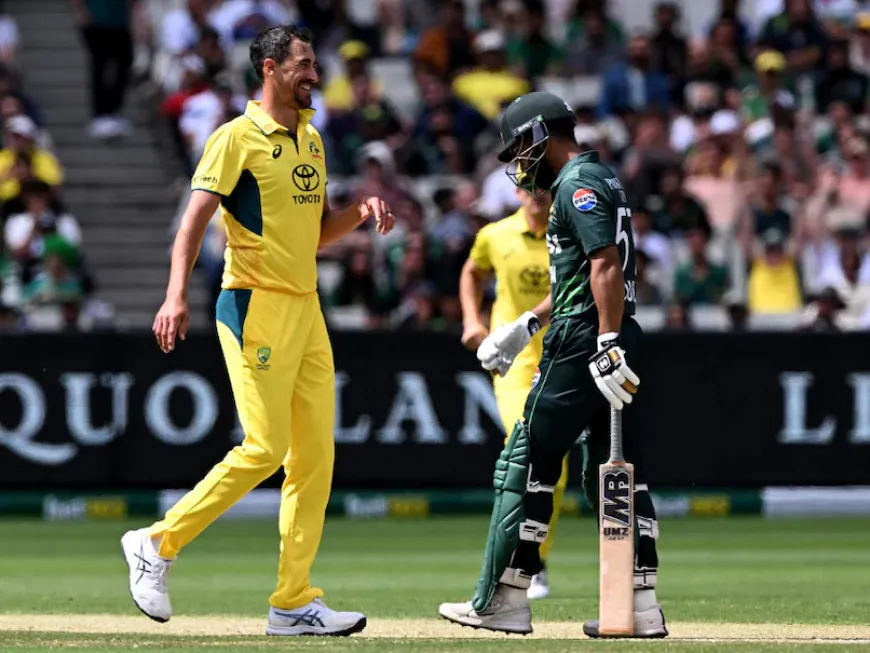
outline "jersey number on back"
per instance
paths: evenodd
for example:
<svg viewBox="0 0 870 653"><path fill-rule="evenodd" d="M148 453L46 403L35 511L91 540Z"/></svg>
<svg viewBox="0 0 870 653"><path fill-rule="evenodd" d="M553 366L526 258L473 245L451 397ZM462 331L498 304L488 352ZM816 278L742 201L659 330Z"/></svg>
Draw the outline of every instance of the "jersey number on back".
<svg viewBox="0 0 870 653"><path fill-rule="evenodd" d="M622 268L624 274L628 264L631 244L623 224L624 219L631 219L631 210L626 207L619 207L617 211L616 234L616 244L620 251L622 258ZM625 295L626 301L632 302L636 302L636 281L625 281ZM622 249L623 244L625 249L623 256Z"/></svg>
<svg viewBox="0 0 870 653"><path fill-rule="evenodd" d="M626 207L619 207L617 212L616 233L616 244L622 254L621 244L624 244L625 252L622 258L622 267L624 273L628 263L630 251L629 252L630 244L627 233L623 227L623 222L624 218L630 219L632 214L630 209Z"/></svg>

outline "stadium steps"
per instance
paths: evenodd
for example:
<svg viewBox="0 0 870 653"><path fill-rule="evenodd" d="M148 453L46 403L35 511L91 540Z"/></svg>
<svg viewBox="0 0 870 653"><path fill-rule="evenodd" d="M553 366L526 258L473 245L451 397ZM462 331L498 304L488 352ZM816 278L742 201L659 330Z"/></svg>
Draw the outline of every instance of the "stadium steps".
<svg viewBox="0 0 870 653"><path fill-rule="evenodd" d="M172 237L170 226L178 207L178 194L173 190L178 170L164 135L152 126L153 99L142 86L129 90L124 111L136 128L131 136L110 143L94 140L85 131L90 117L88 74L89 59L74 22L70 0L6 0L6 9L18 23L22 42L20 60L25 90L39 103L57 155L65 169L64 201L83 228L83 250L98 285L98 297L114 306L120 325L134 329L148 329L162 300L168 273L168 255ZM207 293L199 274L194 273L190 295L192 327L208 326Z"/></svg>

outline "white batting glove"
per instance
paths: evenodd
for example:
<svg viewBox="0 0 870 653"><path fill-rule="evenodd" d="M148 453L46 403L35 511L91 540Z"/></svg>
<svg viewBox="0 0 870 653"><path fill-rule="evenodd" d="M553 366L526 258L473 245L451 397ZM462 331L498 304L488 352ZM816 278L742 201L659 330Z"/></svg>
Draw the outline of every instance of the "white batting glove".
<svg viewBox="0 0 870 653"><path fill-rule="evenodd" d="M629 367L625 359L625 351L618 345L618 333L607 333L598 336L598 352L590 358L589 368L599 390L614 408L621 409L626 405L631 403L639 385L639 378Z"/></svg>
<svg viewBox="0 0 870 653"><path fill-rule="evenodd" d="M494 371L502 376L506 375L518 354L527 346L531 339L541 328L541 324L534 312L526 312L518 320L502 326L497 329L484 339L477 351L478 359L485 370Z"/></svg>

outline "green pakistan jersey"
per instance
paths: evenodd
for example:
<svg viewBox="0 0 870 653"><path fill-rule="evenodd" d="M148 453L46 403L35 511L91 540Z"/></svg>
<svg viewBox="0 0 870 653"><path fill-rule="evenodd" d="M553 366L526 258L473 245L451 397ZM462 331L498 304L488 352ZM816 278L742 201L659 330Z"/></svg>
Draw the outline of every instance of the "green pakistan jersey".
<svg viewBox="0 0 870 653"><path fill-rule="evenodd" d="M551 319L581 315L585 318L597 320L597 312L590 284L590 255L604 247L617 245L625 281L625 299L624 316L633 315L635 311L636 273L630 209L622 185L612 170L600 162L598 152L590 151L577 156L564 166L551 188L553 199L546 238L549 254L552 300Z"/></svg>

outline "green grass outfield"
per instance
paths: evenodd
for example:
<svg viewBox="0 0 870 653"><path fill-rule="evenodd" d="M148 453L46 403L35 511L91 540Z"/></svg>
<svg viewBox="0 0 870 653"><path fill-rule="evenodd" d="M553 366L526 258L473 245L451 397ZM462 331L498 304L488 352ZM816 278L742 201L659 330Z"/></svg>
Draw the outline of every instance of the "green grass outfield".
<svg viewBox="0 0 870 653"><path fill-rule="evenodd" d="M222 521L212 527L180 556L170 580L175 617L166 625L155 624L139 614L130 599L118 539L126 529L143 525L124 522L66 522L0 521L0 652L73 647L78 651L161 650L260 650L394 652L476 652L649 651L870 651L870 521L863 518L819 520L764 520L760 518L672 519L661 521L660 595L674 638L656 642L586 640L579 631L583 620L595 616L597 608L597 539L592 519L563 518L550 564L553 592L551 599L533 603L535 634L525 638L462 629L437 618L438 603L469 599L477 577L487 522L482 516L399 521L329 519L313 579L327 590L325 598L334 608L364 611L370 618L366 633L346 639L289 640L262 637L268 598L274 584L278 541L273 521Z"/></svg>

